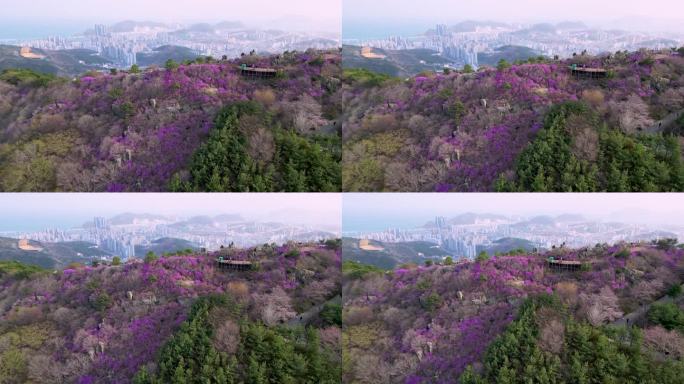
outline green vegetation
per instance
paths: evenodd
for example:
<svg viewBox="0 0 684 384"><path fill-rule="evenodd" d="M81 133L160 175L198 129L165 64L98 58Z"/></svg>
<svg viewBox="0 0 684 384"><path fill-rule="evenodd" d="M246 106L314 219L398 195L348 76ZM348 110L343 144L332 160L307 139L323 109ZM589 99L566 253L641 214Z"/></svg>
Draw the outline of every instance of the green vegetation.
<svg viewBox="0 0 684 384"><path fill-rule="evenodd" d="M24 264L20 262L16 261L0 261L0 277L9 276L19 279L26 279L36 274L47 273L47 271L37 266Z"/></svg>
<svg viewBox="0 0 684 384"><path fill-rule="evenodd" d="M174 70L178 68L179 66L178 62L177 64L173 59L168 59L165 63L165 68L168 70Z"/></svg>
<svg viewBox="0 0 684 384"><path fill-rule="evenodd" d="M28 382L29 368L29 357L48 340L52 330L49 324L43 323L15 327L7 332L0 335L0 344L3 345L3 349L0 353L0 384L11 384Z"/></svg>
<svg viewBox="0 0 684 384"><path fill-rule="evenodd" d="M498 251L493 255L498 256L511 256L524 255L528 253L530 253L529 252L522 248L517 248L506 252L500 252Z"/></svg>
<svg viewBox="0 0 684 384"><path fill-rule="evenodd" d="M469 64L465 64L462 70L463 73L470 73L474 72L474 70L472 66Z"/></svg>
<svg viewBox="0 0 684 384"><path fill-rule="evenodd" d="M145 256L144 261L144 262L148 264L153 262L157 260L158 258L158 256L152 251L148 251Z"/></svg>
<svg viewBox="0 0 684 384"><path fill-rule="evenodd" d="M451 107L449 112L453 115L455 124L457 127L461 122L462 118L465 116L466 112L464 104L460 101L456 101Z"/></svg>
<svg viewBox="0 0 684 384"><path fill-rule="evenodd" d="M385 169L392 161L397 154L406 147L408 141L409 133L404 130L393 130L395 131L378 133L367 137L351 145L346 145L344 149L346 155L352 155L357 152L362 152L366 157L359 161L345 166L342 170L342 180L346 190L353 191L377 190L381 190L384 183L385 173ZM376 126L391 125L391 118L388 123L382 118L370 119L369 125ZM454 111L455 120L460 118L456 111Z"/></svg>
<svg viewBox="0 0 684 384"><path fill-rule="evenodd" d="M503 59L502 59L498 62L497 67L497 69L500 71L510 68L511 65L509 64L507 60Z"/></svg>
<svg viewBox="0 0 684 384"><path fill-rule="evenodd" d="M483 374L478 374L470 367L461 375L460 384L512 383L679 383L684 372L684 362L658 362L641 349L641 335L638 328L596 328L584 323L578 323L568 316L556 297L542 296L526 300L521 308L517 319L489 347L485 356ZM542 325L554 324L559 328L553 336L562 335L559 346L540 340L551 333L542 331Z"/></svg>
<svg viewBox="0 0 684 384"><path fill-rule="evenodd" d="M103 292L99 293L91 303L94 309L101 312L105 310L110 307L112 303L112 299L111 298L107 293Z"/></svg>
<svg viewBox="0 0 684 384"><path fill-rule="evenodd" d="M679 297L681 295L682 291L682 286L679 284L675 284L671 286L670 286L667 291L667 295L673 298Z"/></svg>
<svg viewBox="0 0 684 384"><path fill-rule="evenodd" d="M121 258L117 256L114 256L112 260L112 264L113 266L117 266L121 264Z"/></svg>
<svg viewBox="0 0 684 384"><path fill-rule="evenodd" d="M44 87L48 85L53 81L57 79L57 77L53 75L45 73L41 73L28 69L5 69L0 74L0 81L5 81L11 84L18 86L40 87Z"/></svg>
<svg viewBox="0 0 684 384"><path fill-rule="evenodd" d="M299 249L295 248L291 249L284 255L284 257L294 259L298 258L300 256L300 252Z"/></svg>
<svg viewBox="0 0 684 384"><path fill-rule="evenodd" d="M383 270L374 266L360 263L353 261L343 261L342 272L345 278L350 279L361 279L370 274L382 274Z"/></svg>
<svg viewBox="0 0 684 384"><path fill-rule="evenodd" d="M198 299L193 305L187 320L181 325L181 329L163 346L158 359L159 365L157 374L151 374L143 369L137 374L134 380L135 384L154 383L234 383L237 362L216 350L211 342L213 331L208 318L211 309L219 305L226 305L226 298L221 296L210 296Z"/></svg>
<svg viewBox="0 0 684 384"><path fill-rule="evenodd" d="M244 383L248 384L277 383L337 383L341 374L339 364L334 363L328 351L321 348L318 333L314 328L267 327L260 323L251 322L245 318L241 318L241 307L224 296L209 296L198 299L191 309L188 319L183 323L180 330L165 344L160 353L158 361L158 372L151 373L142 368L133 380L135 384L156 383L202 383ZM234 353L219 350L213 343L214 333L213 320L219 317L224 321L237 321L239 325L239 344Z"/></svg>
<svg viewBox="0 0 684 384"><path fill-rule="evenodd" d="M660 325L669 330L676 329L684 333L684 312L676 304L669 302L671 303L656 303L651 306L648 313L648 319L653 323Z"/></svg>
<svg viewBox="0 0 684 384"><path fill-rule="evenodd" d="M342 240L341 238L337 238L335 239L331 239L325 240L324 244L329 248L332 249L340 249L342 246Z"/></svg>
<svg viewBox="0 0 684 384"><path fill-rule="evenodd" d="M650 135L630 135L599 125L598 120L585 104L578 102L568 102L554 107L546 116L544 126L533 143L524 150L519 157L516 166L517 181L509 182L500 177L495 186L498 191L579 192L608 191L612 192L631 191L678 191L684 189L684 169L680 156L681 147L674 136ZM596 133L596 149L592 152L590 143L577 144L573 139L573 130L582 130L587 137L592 138L591 131Z"/></svg>
<svg viewBox="0 0 684 384"><path fill-rule="evenodd" d="M628 258L630 254L630 251L627 247L623 248L615 254L615 257L624 259Z"/></svg>
<svg viewBox="0 0 684 384"><path fill-rule="evenodd" d="M422 299L421 303L423 307L426 311L431 312L435 311L441 305L442 301L440 295L435 292L433 292L428 295Z"/></svg>
<svg viewBox="0 0 684 384"><path fill-rule="evenodd" d="M182 181L177 174L172 181L170 187L172 191L207 191L218 192L222 191L245 192L286 191L290 192L305 191L336 191L341 189L339 139L300 136L293 131L284 129L271 122L271 117L259 104L252 102L240 102L225 108L217 115L215 128L207 141L195 153L191 162L190 181ZM263 131L263 137L254 137L252 132L245 132L240 129L241 118L257 119L262 126L270 127L270 131Z"/></svg>
<svg viewBox="0 0 684 384"><path fill-rule="evenodd" d="M391 76L384 74L375 72L362 68L355 68L351 69L344 69L344 79L349 82L361 84L364 86L369 88L381 86L395 78Z"/></svg>
<svg viewBox="0 0 684 384"><path fill-rule="evenodd" d="M2 353L0 356L0 383L7 384L15 383L14 379L21 380L15 382L22 382L27 378L28 372L28 366L25 355L20 349L14 348L10 348Z"/></svg>
<svg viewBox="0 0 684 384"><path fill-rule="evenodd" d="M664 238L662 239L655 240L652 242L656 245L658 249L667 250L677 247L678 239L676 238Z"/></svg>
<svg viewBox="0 0 684 384"><path fill-rule="evenodd" d="M57 170L59 163L58 159L62 158L72 152L77 140L76 135L69 131L46 134L32 140L22 141L12 144L6 144L0 145L0 189L7 191L41 192L54 191L57 187Z"/></svg>
<svg viewBox="0 0 684 384"><path fill-rule="evenodd" d="M335 325L342 328L342 305L330 303L326 303L320 313L320 316L325 326Z"/></svg>
<svg viewBox="0 0 684 384"><path fill-rule="evenodd" d="M674 131L679 134L681 135L684 134L684 114L683 114L676 120L675 124Z"/></svg>

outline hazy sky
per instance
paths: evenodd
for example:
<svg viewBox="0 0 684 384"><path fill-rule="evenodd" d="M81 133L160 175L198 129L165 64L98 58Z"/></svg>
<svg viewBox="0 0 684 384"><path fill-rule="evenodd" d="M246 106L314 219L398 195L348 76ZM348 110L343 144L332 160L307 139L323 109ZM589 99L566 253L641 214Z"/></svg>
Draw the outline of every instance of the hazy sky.
<svg viewBox="0 0 684 384"><path fill-rule="evenodd" d="M319 226L323 229L339 231L341 223L341 195L320 193L302 194L257 193L243 194L236 193L230 194L103 194L89 193L79 194L40 193L36 194L0 194L0 231L44 229L50 227L71 227L80 225L96 216L110 217L122 213L148 213L177 216L215 215L237 213L248 219L297 224L301 223Z"/></svg>
<svg viewBox="0 0 684 384"><path fill-rule="evenodd" d="M30 0L26 1L8 0L0 0L0 21L32 23L43 23L63 25L67 22L82 24L108 23L125 20L144 20L174 22L197 22L201 21L212 22L228 20L263 24L264 21L280 19L294 19L292 23L300 30L306 30L324 28L331 31L339 31L341 18L341 0L183 0Z"/></svg>
<svg viewBox="0 0 684 384"><path fill-rule="evenodd" d="M343 38L374 38L395 35L417 35L439 23L453 24L460 21L474 20L500 21L525 23L534 22L583 21L592 26L598 26L605 29L614 28L630 30L653 31L684 31L684 0L573 0L569 1L553 0L376 0L343 0Z"/></svg>
<svg viewBox="0 0 684 384"><path fill-rule="evenodd" d="M601 220L615 220L625 222L670 224L684 226L684 194L569 194L565 193L545 194L488 194L484 193L452 194L343 194L343 231L368 230L379 230L391 227L409 228L423 224L437 216L445 216L449 217L468 212L532 216L537 215L580 214L586 217Z"/></svg>
<svg viewBox="0 0 684 384"><path fill-rule="evenodd" d="M680 0L574 0L570 1L552 0L419 0L343 0L343 17L350 20L361 19L432 20L438 22L469 19L502 20L512 21L531 20L558 20L579 19L594 20L598 19L607 20L637 15L648 17L684 20L684 3Z"/></svg>

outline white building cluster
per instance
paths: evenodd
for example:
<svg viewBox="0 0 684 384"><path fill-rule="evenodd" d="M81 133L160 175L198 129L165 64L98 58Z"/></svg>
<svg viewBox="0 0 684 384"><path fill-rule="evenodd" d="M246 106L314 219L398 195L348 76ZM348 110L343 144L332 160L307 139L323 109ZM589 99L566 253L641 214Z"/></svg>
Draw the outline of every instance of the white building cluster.
<svg viewBox="0 0 684 384"><path fill-rule="evenodd" d="M669 228L665 230L646 225L619 223L607 223L582 219L566 220L553 218L495 217L488 215L465 223L459 220L442 217L436 217L434 221L421 227L406 229L390 228L382 231L346 233L346 235L389 243L416 241L431 242L452 253L454 257L472 259L482 251L495 246L500 239L522 239L528 241L534 248L547 249L564 245L575 248L603 243L613 244L622 241L648 241L671 236L681 237L683 230Z"/></svg>

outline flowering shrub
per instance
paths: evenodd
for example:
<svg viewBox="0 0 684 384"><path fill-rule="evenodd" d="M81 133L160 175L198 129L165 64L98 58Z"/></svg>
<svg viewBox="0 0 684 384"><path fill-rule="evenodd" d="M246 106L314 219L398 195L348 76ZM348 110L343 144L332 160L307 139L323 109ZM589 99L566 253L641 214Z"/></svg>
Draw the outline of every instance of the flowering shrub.
<svg viewBox="0 0 684 384"><path fill-rule="evenodd" d="M277 155L268 145L272 128L277 126L314 148L308 152L296 152L287 159L305 158L318 149L312 134L336 138L337 132L329 129L340 110L334 102L339 76L339 55L333 52L309 51L269 57L250 57L236 60L183 65L168 69L149 69L142 73L90 73L72 81L50 81L39 87L32 85L42 79L39 75L15 81L13 76L0 77L0 144L0 189L19 191L166 191L174 175L189 174L193 156L215 129L215 118L222 108L240 102L255 100L262 105L270 123L265 125L257 121L241 121L240 131L249 138L254 147L248 152L262 165L264 176L269 172L265 170ZM240 76L239 64L248 59L250 65L278 68L280 74L273 79L250 79ZM305 190L319 190L321 186L311 186L305 183L299 187ZM336 150L315 152L320 156L340 151ZM328 187L340 190L339 182Z"/></svg>
<svg viewBox="0 0 684 384"><path fill-rule="evenodd" d="M618 319L624 314L637 310L647 282L658 291L644 301L649 302L666 294L671 284L680 283L684 277L684 250L675 248L659 249L656 245L622 244L613 247L601 246L574 250L561 248L542 254L521 254L510 256L494 256L482 261L397 269L386 274L354 263L346 263L344 290L343 350L348 362L342 377L350 382L369 380L414 383L452 383L471 366L470 371L481 371L483 365L500 364L490 346L506 341L515 320L526 316L523 304L528 298L552 295L568 316L579 322L598 321L597 326ZM580 261L588 267L576 272L556 271L548 266L548 257ZM539 324L540 328L556 326L557 314L541 320L527 319ZM557 331L540 332L550 338L541 343L552 347L557 344L552 337ZM513 344L518 346L519 338L511 338Z"/></svg>
<svg viewBox="0 0 684 384"><path fill-rule="evenodd" d="M118 266L81 267L50 274L24 270L0 275L0 302L4 303L0 315L0 356L6 352L17 356L18 372L9 378L16 381L56 382L130 383L141 369L153 376L159 367L156 363L161 347L188 321L189 307L199 298L215 295L225 296L241 308L242 315L235 319L256 324L269 324L275 313L285 317L276 317L275 325L279 325L312 308L317 308L340 293L340 270L341 265L339 249L333 244L292 244L280 246L266 245L250 249L232 249L232 258L257 260L260 266L252 271L227 271L215 268L215 255L191 255L163 257L146 263L133 260ZM223 330L215 341L216 345L226 345L237 336L235 328L212 323L212 327ZM314 316L310 323L335 327ZM45 329L39 332L23 330L35 328ZM7 344L2 340L16 340L15 344ZM40 343L32 340L37 336L42 338ZM329 359L340 358L332 354Z"/></svg>
<svg viewBox="0 0 684 384"><path fill-rule="evenodd" d="M363 71L347 72L342 97L346 110L344 128L343 187L350 191L388 190L393 191L454 191L535 190L535 185L525 180L525 167L538 169L540 164L550 173L558 172L546 164L531 147L557 147L546 140L549 127L545 120L554 106L571 102L584 102L596 119L589 127L577 126L554 136L554 140L564 140L567 151L577 159L559 164L580 176L564 181L561 176L551 182L548 190L617 190L621 191L682 190L682 164L679 144L670 147L669 140L649 133L658 130L658 120L684 108L684 58L668 57L644 61L647 53L619 54L585 61L588 66L609 68L608 79L588 80L573 78L568 67L574 60L517 64L496 69L486 68L474 73L422 74L406 81L375 76ZM398 150L391 152L376 150L370 143L395 141ZM644 176L624 159L640 157L638 169L654 169ZM546 173L538 179L555 177ZM668 146L666 153L659 149L664 145ZM617 174L626 174L621 181Z"/></svg>

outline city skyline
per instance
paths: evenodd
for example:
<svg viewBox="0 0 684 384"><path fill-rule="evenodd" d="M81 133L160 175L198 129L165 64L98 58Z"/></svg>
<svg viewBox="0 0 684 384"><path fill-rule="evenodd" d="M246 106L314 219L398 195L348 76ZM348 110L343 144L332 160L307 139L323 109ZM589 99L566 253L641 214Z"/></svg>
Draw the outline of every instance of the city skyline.
<svg viewBox="0 0 684 384"><path fill-rule="evenodd" d="M383 39L394 37L411 38L421 36L428 30L440 24L449 26L465 22L485 23L503 23L520 26L531 26L535 24L552 24L564 22L577 23L584 23L589 29L599 31L614 31L619 30L631 33L648 33L653 34L664 33L668 35L684 33L684 5L672 0L657 0L645 8L641 2L632 1L616 3L615 1L596 3L586 0L574 1L570 7L559 1L528 0L512 2L502 2L494 0L477 1L465 0L455 2L446 0L428 0L417 7L405 0L398 2L383 0L367 4L359 0L344 0L342 24L342 41L369 44L368 40Z"/></svg>
<svg viewBox="0 0 684 384"><path fill-rule="evenodd" d="M238 20L204 21L193 23L168 23L155 21L151 19L143 21L124 20L114 23L92 21L86 26L75 22L68 25L53 21L42 23L36 29L14 22L4 23L0 29L0 42L18 48L2 47L12 49L23 49L18 51L19 55L30 60L49 60L50 53L43 52L31 53L31 49L57 51L63 54L79 56L73 58L81 64L80 71L92 70L109 71L113 69L126 69L137 63L140 67L164 64L169 57L179 60L191 60L201 56L231 59L239 57L249 52L263 54L279 54L286 51L304 51L310 49L333 49L339 46L341 36L339 30L328 32L311 28L304 30L293 25L313 25L305 18L295 18L296 23L288 24L291 20L287 17L279 20L272 20L260 27Z"/></svg>

